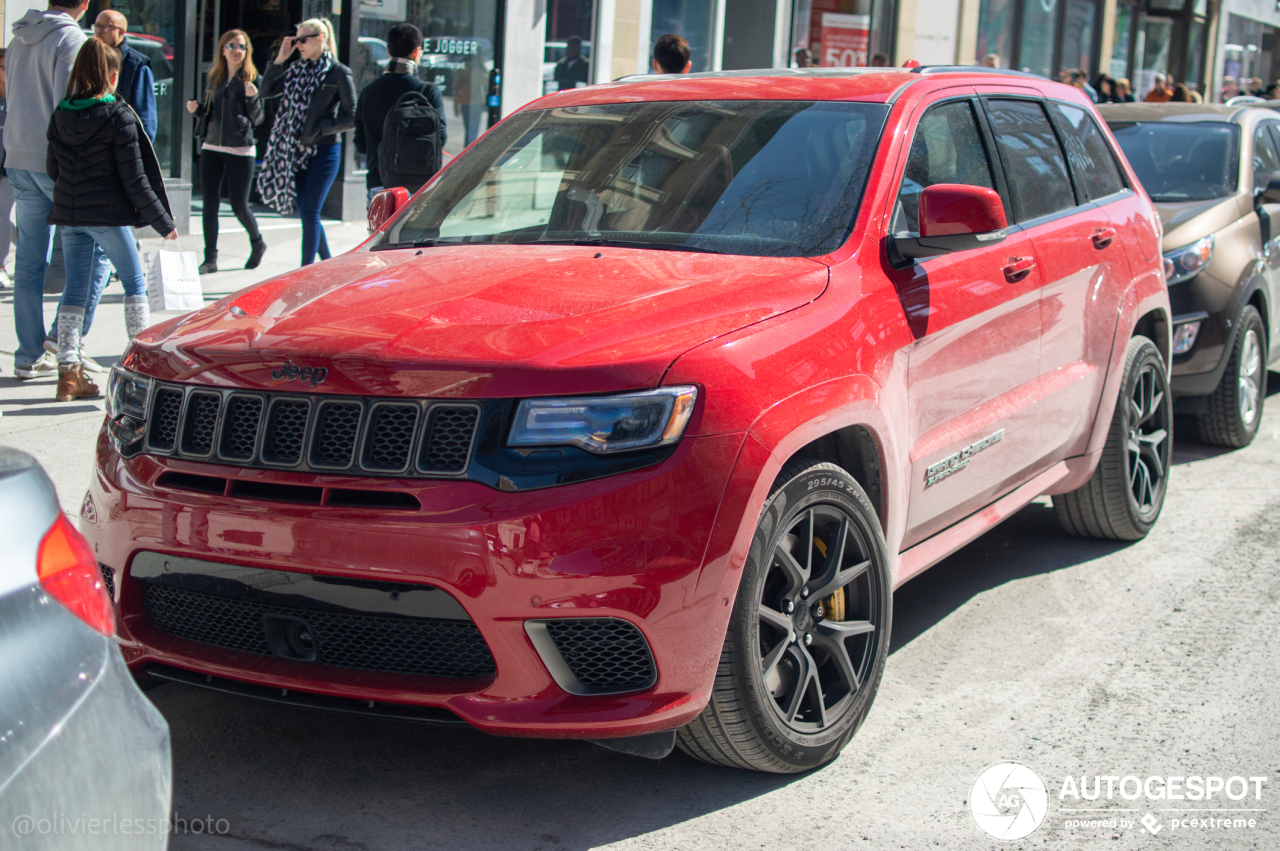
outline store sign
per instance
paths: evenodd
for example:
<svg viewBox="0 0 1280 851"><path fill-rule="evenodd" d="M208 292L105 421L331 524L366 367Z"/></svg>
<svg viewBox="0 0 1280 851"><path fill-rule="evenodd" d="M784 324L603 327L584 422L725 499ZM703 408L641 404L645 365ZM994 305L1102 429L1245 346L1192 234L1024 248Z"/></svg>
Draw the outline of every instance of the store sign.
<svg viewBox="0 0 1280 851"><path fill-rule="evenodd" d="M468 56L481 54L481 41L474 39L448 38L433 38L428 40L428 53L437 54Z"/></svg>
<svg viewBox="0 0 1280 851"><path fill-rule="evenodd" d="M866 15L857 15L829 12L823 12L822 19L820 46L817 59L819 67L852 67L867 66L868 57L870 17Z"/></svg>

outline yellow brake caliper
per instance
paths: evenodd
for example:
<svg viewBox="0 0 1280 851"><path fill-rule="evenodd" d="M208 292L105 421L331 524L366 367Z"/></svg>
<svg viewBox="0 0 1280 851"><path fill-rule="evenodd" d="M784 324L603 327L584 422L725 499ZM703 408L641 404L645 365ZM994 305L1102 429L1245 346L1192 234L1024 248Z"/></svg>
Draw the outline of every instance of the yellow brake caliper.
<svg viewBox="0 0 1280 851"><path fill-rule="evenodd" d="M839 622L845 619L846 602L845 589L842 588L820 602L824 618ZM827 545L814 535L813 542L825 560L827 554Z"/></svg>

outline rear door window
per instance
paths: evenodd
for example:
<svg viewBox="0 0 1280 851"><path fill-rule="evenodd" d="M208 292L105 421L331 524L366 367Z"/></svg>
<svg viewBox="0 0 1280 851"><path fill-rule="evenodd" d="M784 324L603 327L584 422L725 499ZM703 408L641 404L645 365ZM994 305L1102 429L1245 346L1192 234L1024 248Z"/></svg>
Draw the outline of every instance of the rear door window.
<svg viewBox="0 0 1280 851"><path fill-rule="evenodd" d="M1049 110L1054 119L1066 151L1066 156L1081 202L1094 201L1123 191L1125 183L1108 144L1094 120L1084 109L1064 104L1049 103Z"/></svg>
<svg viewBox="0 0 1280 851"><path fill-rule="evenodd" d="M992 99L987 101L987 109L1008 183L1016 221L1025 222L1072 208L1076 202L1062 149L1040 102L1032 100Z"/></svg>
<svg viewBox="0 0 1280 851"><path fill-rule="evenodd" d="M916 128L899 192L891 232L919 232L918 214L920 193L928 186L941 183L973 185L994 189L991 168L971 103L966 100L940 104L927 110Z"/></svg>

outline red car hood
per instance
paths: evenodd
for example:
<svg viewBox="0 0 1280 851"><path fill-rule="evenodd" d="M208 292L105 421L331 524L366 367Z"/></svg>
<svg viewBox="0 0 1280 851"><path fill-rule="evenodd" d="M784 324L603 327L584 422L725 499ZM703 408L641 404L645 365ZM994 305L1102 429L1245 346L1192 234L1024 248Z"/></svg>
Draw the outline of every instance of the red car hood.
<svg viewBox="0 0 1280 851"><path fill-rule="evenodd" d="M821 294L827 283L827 267L810 259L730 256L669 251L569 246L457 246L353 253L272 279L145 332L136 338L129 364L157 377L226 386L310 390L300 381L272 377L285 363L328 370L317 392L473 398L602 392L655 386L676 357L700 343L809 302Z"/></svg>

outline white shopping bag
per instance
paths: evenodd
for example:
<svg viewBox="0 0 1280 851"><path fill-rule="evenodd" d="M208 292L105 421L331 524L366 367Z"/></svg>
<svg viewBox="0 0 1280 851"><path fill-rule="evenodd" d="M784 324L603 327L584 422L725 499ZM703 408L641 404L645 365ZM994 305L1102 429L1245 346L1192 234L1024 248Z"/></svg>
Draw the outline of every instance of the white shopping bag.
<svg viewBox="0 0 1280 851"><path fill-rule="evenodd" d="M165 241L163 248L148 253L145 258L149 307L152 312L177 310L188 311L202 308L205 304L198 274L199 261L196 252L182 251L175 241Z"/></svg>

